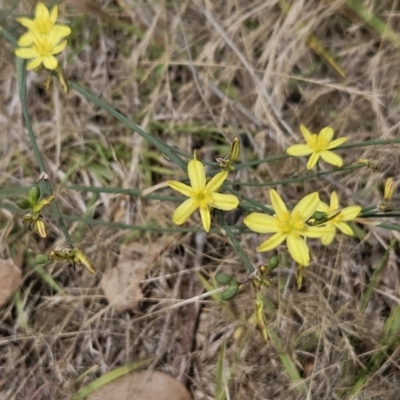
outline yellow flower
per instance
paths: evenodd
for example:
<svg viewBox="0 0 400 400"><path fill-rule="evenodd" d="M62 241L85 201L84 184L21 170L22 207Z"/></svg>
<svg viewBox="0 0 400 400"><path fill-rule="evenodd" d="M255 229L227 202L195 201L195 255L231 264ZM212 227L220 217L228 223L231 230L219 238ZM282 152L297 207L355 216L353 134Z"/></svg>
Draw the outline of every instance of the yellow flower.
<svg viewBox="0 0 400 400"><path fill-rule="evenodd" d="M288 155L297 157L311 155L307 163L307 169L310 170L316 165L320 157L326 162L339 167L343 165L343 161L342 158L330 150L344 143L347 139L346 137L340 138L332 141L334 133L333 129L330 127L326 127L321 130L319 134L311 134L304 125L299 126L306 141L306 144L291 145L287 150Z"/></svg>
<svg viewBox="0 0 400 400"><path fill-rule="evenodd" d="M353 236L354 234L352 228L345 222L355 219L360 212L362 208L359 206L350 206L344 208L340 210L338 196L334 190L330 197L330 206L321 201L316 210L327 213L339 210L340 212L326 222L325 227L330 230L329 234L325 235L321 237L321 242L325 245L330 244L333 240L335 236L337 228L346 235Z"/></svg>
<svg viewBox="0 0 400 400"><path fill-rule="evenodd" d="M303 237L318 238L329 233L327 228L307 225L307 222L315 212L320 202L319 196L317 192L312 193L302 198L290 213L279 195L275 190L271 189L269 195L273 208L276 214L272 216L256 212L249 215L244 219L244 224L254 231L260 233L276 233L259 245L257 251L262 252L271 250L279 245L286 240L288 250L292 258L298 263L304 266L308 266L310 262L309 249Z"/></svg>
<svg viewBox="0 0 400 400"><path fill-rule="evenodd" d="M55 31L59 34L61 38L68 36L71 32L71 30L68 26L64 25L55 24L57 18L58 12L58 8L56 4L53 8L50 13L46 6L42 3L38 3L36 7L35 14L35 18L31 19L22 17L17 19L17 21L30 30L19 38L18 43L19 46L24 47L31 46L35 41L35 36L31 33L34 32L40 35L48 35L51 31Z"/></svg>
<svg viewBox="0 0 400 400"><path fill-rule="evenodd" d="M27 67L28 71L35 68L42 64L48 69L53 70L57 68L58 62L54 56L62 51L65 47L67 43L65 40L60 43L61 37L57 30L53 30L47 35L42 35L35 32L31 31L34 41L30 47L16 49L15 54L19 57L25 59L34 59L28 63Z"/></svg>
<svg viewBox="0 0 400 400"><path fill-rule="evenodd" d="M178 181L167 181L167 184L173 189L190 198L182 203L175 211L173 215L173 223L180 225L187 221L195 210L199 208L202 222L205 230L209 232L211 220L210 211L213 208L227 211L236 208L240 201L234 195L216 193L228 176L228 171L223 171L218 173L206 184L206 176L204 166L200 161L193 159L188 164L188 174L191 186L189 186Z"/></svg>

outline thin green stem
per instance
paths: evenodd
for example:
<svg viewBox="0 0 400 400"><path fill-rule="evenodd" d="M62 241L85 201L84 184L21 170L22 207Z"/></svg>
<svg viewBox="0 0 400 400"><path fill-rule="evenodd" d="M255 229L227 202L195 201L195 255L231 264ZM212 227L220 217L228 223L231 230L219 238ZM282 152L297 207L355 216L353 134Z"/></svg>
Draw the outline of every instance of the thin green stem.
<svg viewBox="0 0 400 400"><path fill-rule="evenodd" d="M17 57L16 60L18 87L18 91L21 103L22 111L29 137L41 174L47 175L41 154L37 144L27 106L26 95L26 73L24 60ZM56 201L52 201L52 207L58 223L63 233L67 243L71 248L75 247L64 222ZM52 186L47 178L39 182L42 192L42 193L51 195L53 192Z"/></svg>
<svg viewBox="0 0 400 400"><path fill-rule="evenodd" d="M255 270L247 255L243 250L235 236L231 228L227 223L224 218L223 213L219 210L215 210L216 213L220 224L225 231L231 241L232 244L236 251L239 255L244 263L247 269L252 274Z"/></svg>
<svg viewBox="0 0 400 400"><path fill-rule="evenodd" d="M136 132L162 152L167 158L173 162L180 168L185 172L187 171L187 164L171 150L170 146L165 145L164 143L155 137L149 134L125 116L116 110L104 101L100 99L93 94L83 88L72 81L68 81L68 86L83 96L88 100L94 104L101 108L114 117L126 126Z"/></svg>

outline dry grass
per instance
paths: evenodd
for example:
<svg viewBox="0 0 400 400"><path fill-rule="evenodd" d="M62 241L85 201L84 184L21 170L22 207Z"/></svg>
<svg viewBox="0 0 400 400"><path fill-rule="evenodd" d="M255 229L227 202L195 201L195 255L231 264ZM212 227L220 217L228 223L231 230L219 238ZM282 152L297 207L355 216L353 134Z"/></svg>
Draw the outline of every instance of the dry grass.
<svg viewBox="0 0 400 400"><path fill-rule="evenodd" d="M265 346L250 317L254 311L253 293L243 293L225 305L211 299L175 308L166 308L203 292L197 273L207 278L220 270L244 279L247 271L223 235L140 232L67 220L72 235L100 271L94 278L81 268L76 271L60 263L45 268L66 294L56 293L35 269L29 255L64 246L58 226L53 224L47 241L42 241L22 227L18 216L4 208L0 211L2 257L24 255L24 281L17 295L0 312L0 399L68 399L78 388L117 366L154 356L151 366L183 381L196 399L214 399L217 360L223 338L227 340L224 371L227 399L346 399L364 371L367 377L356 399L397 399L400 388L400 355L397 346L389 348L385 360L374 369L368 362L381 350L384 325L399 301L399 250L392 253L365 312L360 312L360 303L372 274L394 234L372 228L362 241L343 237L327 248L312 241L313 262L306 271L303 290L296 291L289 261L281 251L282 265L273 273L271 287L265 290L267 320L305 381L306 393L291 381L276 346ZM104 0L90 3L67 0L59 12L73 28L69 49L62 62L67 78L88 88L152 134L188 154L199 148L203 158L212 160L237 135L243 143L242 162L284 153L285 147L299 139L300 122L316 131L328 124L352 142L397 137L399 130L400 100L400 50L347 7L344 1L293 1L289 11L282 11L285 2L232 0L217 2ZM56 83L46 94L43 88L44 75L28 73L28 105L37 139L64 214L118 223L169 227L175 203L145 200L114 193L98 194L68 190L68 185L145 189L171 178L181 179L183 175L154 148L74 91L65 97ZM5 188L30 186L40 174L22 121L12 48L3 39L0 72L0 186ZM379 202L383 178L399 175L399 145L358 148L341 152L348 164L361 157L374 159L381 169L377 174L368 169L278 187L285 200L293 204L304 194L317 189L325 199L333 189L338 190L343 204L371 205ZM139 314L115 312L109 307L99 286L101 274L116 263L121 243L139 240L147 250L153 241L166 243L165 250L151 266L142 285L146 298ZM236 180L258 182L289 178L305 168L298 160L288 159L239 171ZM400 25L397 1L363 2L365 7L397 32ZM32 1L21 1L15 9L13 2L3 2L2 24L16 36L22 33L13 18L31 9ZM344 79L306 43L313 33L346 74ZM257 265L263 259L253 251L260 239L252 235L243 235L240 243ZM242 186L241 193L266 203L268 188Z"/></svg>

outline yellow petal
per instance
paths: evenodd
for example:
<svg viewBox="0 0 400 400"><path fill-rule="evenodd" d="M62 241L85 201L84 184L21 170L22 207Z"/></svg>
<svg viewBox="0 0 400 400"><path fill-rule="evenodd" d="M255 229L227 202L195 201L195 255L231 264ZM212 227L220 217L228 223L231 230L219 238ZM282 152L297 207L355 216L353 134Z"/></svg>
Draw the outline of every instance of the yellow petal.
<svg viewBox="0 0 400 400"><path fill-rule="evenodd" d="M326 151L322 151L320 154L321 158L326 162L330 164L335 166L340 167L343 165L343 161L341 157L334 153L334 152L328 150Z"/></svg>
<svg viewBox="0 0 400 400"><path fill-rule="evenodd" d="M34 58L38 56L37 52L32 48L17 48L15 51L15 53L19 58L28 59Z"/></svg>
<svg viewBox="0 0 400 400"><path fill-rule="evenodd" d="M192 214L197 208L194 204L192 199L187 199L179 206L177 208L174 212L172 221L179 226L188 220Z"/></svg>
<svg viewBox="0 0 400 400"><path fill-rule="evenodd" d="M188 197L190 197L193 190L191 187L178 181L167 181L168 186L173 189L184 195Z"/></svg>
<svg viewBox="0 0 400 400"><path fill-rule="evenodd" d="M39 20L42 19L48 19L49 17L49 12L46 6L41 2L39 2L36 7L35 12L35 18Z"/></svg>
<svg viewBox="0 0 400 400"><path fill-rule="evenodd" d="M306 156L312 153L314 151L308 145L300 144L296 144L298 145L293 145L289 147L288 148L286 151L289 155L298 157L301 156Z"/></svg>
<svg viewBox="0 0 400 400"><path fill-rule="evenodd" d="M209 192L216 192L222 185L226 179L228 175L228 173L227 171L223 171L218 173L207 183L206 187Z"/></svg>
<svg viewBox="0 0 400 400"><path fill-rule="evenodd" d="M300 236L295 234L292 234L287 236L287 244L289 253L294 260L298 263L304 266L308 266L310 262L309 248L304 240Z"/></svg>
<svg viewBox="0 0 400 400"><path fill-rule="evenodd" d="M188 174L191 184L192 189L204 188L206 180L205 171L203 164L199 161L195 159L189 161L188 166Z"/></svg>
<svg viewBox="0 0 400 400"><path fill-rule="evenodd" d="M40 219L39 219L34 223L33 230L42 238L46 238L47 236L46 228L44 222Z"/></svg>
<svg viewBox="0 0 400 400"><path fill-rule="evenodd" d="M343 138L339 138L333 141L327 146L327 150L329 150L339 146L348 140L348 138L346 137L341 137Z"/></svg>
<svg viewBox="0 0 400 400"><path fill-rule="evenodd" d="M255 232L260 233L274 233L279 231L279 220L275 217L274 217L260 213L252 213L244 218L244 224L250 229Z"/></svg>
<svg viewBox="0 0 400 400"><path fill-rule="evenodd" d="M269 192L269 196L271 201L272 206L277 216L280 220L285 220L287 216L287 209L279 194L273 189L272 188Z"/></svg>
<svg viewBox="0 0 400 400"><path fill-rule="evenodd" d="M319 153L315 152L314 152L309 159L306 166L308 170L310 170L315 166L318 161L320 156Z"/></svg>
<svg viewBox="0 0 400 400"><path fill-rule="evenodd" d="M56 69L58 64L58 63L57 59L53 56L52 55L48 55L48 56L43 57L43 64L47 69L52 70Z"/></svg>
<svg viewBox="0 0 400 400"><path fill-rule="evenodd" d="M302 124L301 123L300 127L302 134L307 143L311 140L312 140L312 135L306 127Z"/></svg>
<svg viewBox="0 0 400 400"><path fill-rule="evenodd" d="M227 194L213 193L211 194L212 200L210 204L214 208L226 211L232 210L238 207L239 201L237 197L233 195Z"/></svg>
<svg viewBox="0 0 400 400"><path fill-rule="evenodd" d="M354 234L353 230L352 229L348 224L344 222L340 222L340 223L335 224L338 229L343 233L349 236L353 236Z"/></svg>
<svg viewBox="0 0 400 400"><path fill-rule="evenodd" d="M259 252L263 252L271 250L275 248L281 244L286 238L287 234L282 233L278 232L263 242L258 246L256 250Z"/></svg>
<svg viewBox="0 0 400 400"><path fill-rule="evenodd" d="M67 41L65 40L53 48L53 49L50 53L54 55L59 53L66 47Z"/></svg>
<svg viewBox="0 0 400 400"><path fill-rule="evenodd" d="M393 178L391 177L390 177L385 181L384 192L384 200L391 200L394 194L395 186L393 182Z"/></svg>
<svg viewBox="0 0 400 400"><path fill-rule="evenodd" d="M42 63L43 59L42 57L38 57L28 63L27 68L27 70L31 70L36 68Z"/></svg>
<svg viewBox="0 0 400 400"><path fill-rule="evenodd" d="M317 208L317 211L328 212L329 210L329 206L325 203L321 201L320 202Z"/></svg>
<svg viewBox="0 0 400 400"><path fill-rule="evenodd" d="M29 32L24 34L19 38L18 43L18 45L22 47L26 47L31 45L34 41L34 36Z"/></svg>
<svg viewBox="0 0 400 400"><path fill-rule="evenodd" d="M333 226L330 233L321 237L321 241L323 245L329 245L334 239L336 232L336 230Z"/></svg>
<svg viewBox="0 0 400 400"><path fill-rule="evenodd" d="M301 199L293 209L292 211L292 215L299 213L301 216L302 221L307 221L315 212L320 202L318 192L314 192L310 194Z"/></svg>
<svg viewBox="0 0 400 400"><path fill-rule="evenodd" d="M50 15L50 19L52 26L56 22L58 14L58 8L56 4L52 9Z"/></svg>
<svg viewBox="0 0 400 400"><path fill-rule="evenodd" d="M320 139L325 142L327 143L331 142L332 138L333 138L334 132L332 128L328 126L322 129L319 134Z"/></svg>
<svg viewBox="0 0 400 400"><path fill-rule="evenodd" d="M308 237L311 238L319 238L330 233L332 229L332 227L328 226L307 226L304 230L300 232L302 236Z"/></svg>
<svg viewBox="0 0 400 400"><path fill-rule="evenodd" d="M33 29L34 27L34 21L30 19L22 17L21 18L17 18L17 20L20 24L29 29Z"/></svg>
<svg viewBox="0 0 400 400"><path fill-rule="evenodd" d="M334 190L331 194L330 199L330 210L335 210L339 208L339 202L337 194Z"/></svg>
<svg viewBox="0 0 400 400"><path fill-rule="evenodd" d="M211 220L210 211L208 207L201 207L200 209L200 213L203 226L206 232L209 232L210 228Z"/></svg>
<svg viewBox="0 0 400 400"><path fill-rule="evenodd" d="M58 36L59 34L61 38L70 35L71 31L71 30L68 26L64 25L55 25L53 29L56 29Z"/></svg>

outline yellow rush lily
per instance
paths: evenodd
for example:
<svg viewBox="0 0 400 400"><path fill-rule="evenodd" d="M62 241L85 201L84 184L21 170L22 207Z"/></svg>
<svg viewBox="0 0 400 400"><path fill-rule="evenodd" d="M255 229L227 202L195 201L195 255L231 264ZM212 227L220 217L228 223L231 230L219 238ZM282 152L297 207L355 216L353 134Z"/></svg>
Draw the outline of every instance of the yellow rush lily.
<svg viewBox="0 0 400 400"><path fill-rule="evenodd" d="M43 64L45 68L52 70L57 69L58 63L55 55L61 52L65 47L67 43L63 38L70 34L71 30L68 26L64 25L55 24L58 13L58 9L55 5L50 12L43 3L38 3L35 13L35 19L23 18L17 18L19 22L28 29L28 32L21 36L18 42L19 48L15 49L15 54L19 57L25 59L34 59L28 63L27 68L29 70L33 69Z"/></svg>
<svg viewBox="0 0 400 400"><path fill-rule="evenodd" d="M307 163L307 169L310 170L316 165L320 157L326 162L339 167L343 165L343 162L342 158L330 150L334 149L345 142L349 138L345 137L332 140L334 133L333 129L329 126L322 129L319 134L311 134L303 124L299 127L306 141L306 144L298 144L290 146L286 151L289 155L298 157L303 156L311 155Z"/></svg>
<svg viewBox="0 0 400 400"><path fill-rule="evenodd" d="M343 233L350 236L354 235L353 231L349 225L345 223L354 219L358 216L361 211L362 207L358 206L351 206L340 209L339 204L337 193L333 191L330 197L330 206L321 201L317 208L317 211L321 211L328 214L335 211L340 211L332 218L331 218L326 222L325 227L330 230L329 234L325 235L321 237L321 242L325 245L329 245L333 241L336 234L336 227Z"/></svg>
<svg viewBox="0 0 400 400"><path fill-rule="evenodd" d="M303 237L318 238L331 232L324 227L312 226L308 225L307 222L317 209L320 202L319 196L317 192L309 194L299 201L292 211L288 211L283 201L280 196L275 190L271 189L269 195L273 208L276 214L272 216L261 213L252 213L244 219L244 224L250 229L258 233L275 233L271 237L263 242L257 247L257 251L262 252L272 250L286 240L288 250L292 258L298 263L304 266L309 266L310 260L309 249L306 242Z"/></svg>
<svg viewBox="0 0 400 400"><path fill-rule="evenodd" d="M35 36L31 33L34 32L40 35L48 35L51 31L55 31L59 34L60 38L66 37L71 33L71 29L65 25L55 24L58 14L58 8L56 4L50 12L44 4L40 2L37 5L35 11L35 18L31 19L23 17L17 19L17 21L25 27L29 29L29 32L26 33L19 38L18 43L19 46L24 47L31 46L35 41Z"/></svg>
<svg viewBox="0 0 400 400"><path fill-rule="evenodd" d="M210 181L206 182L206 176L203 164L198 159L193 159L188 164L188 174L191 187L178 181L167 181L167 184L173 189L181 193L189 198L182 203L175 211L173 215L173 222L179 226L189 219L192 214L196 209L200 209L201 219L206 232L210 231L211 218L210 209L215 208L226 211L232 210L238 206L239 201L234 195L217 193L218 190L226 179L228 175L227 171L218 172Z"/></svg>

